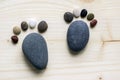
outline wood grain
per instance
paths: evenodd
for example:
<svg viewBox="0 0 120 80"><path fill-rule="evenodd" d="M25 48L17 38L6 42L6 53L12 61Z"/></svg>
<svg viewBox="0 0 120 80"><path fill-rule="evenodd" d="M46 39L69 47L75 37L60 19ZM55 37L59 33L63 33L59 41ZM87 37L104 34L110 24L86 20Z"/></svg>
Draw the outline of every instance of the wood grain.
<svg viewBox="0 0 120 80"><path fill-rule="evenodd" d="M118 0L0 0L0 54L0 80L57 80L69 80L119 80L120 78L120 25L119 27L120 19L120 1ZM21 49L21 45L24 38L27 34L34 32L38 32L37 29L31 30L30 29L26 32L22 32L19 36L19 42L17 45L13 45L11 42L10 38L13 34L12 29L15 25L20 26L21 21L27 21L31 18L35 18L38 22L38 23L42 20L46 20L48 23L49 27L47 31L43 34L42 34L47 41L49 52L49 62L46 70L42 71L38 71L33 68L32 67L24 57L24 56ZM66 39L66 34L69 24L66 24L63 19L63 14L67 11L73 12L71 11L76 7L80 9L86 8L89 12L93 12L95 14L95 18L99 21L97 25L94 29L90 29L90 39L88 44L86 48L77 55L72 55L69 50L67 46ZM88 23L89 26L89 22L85 19L82 20Z"/></svg>

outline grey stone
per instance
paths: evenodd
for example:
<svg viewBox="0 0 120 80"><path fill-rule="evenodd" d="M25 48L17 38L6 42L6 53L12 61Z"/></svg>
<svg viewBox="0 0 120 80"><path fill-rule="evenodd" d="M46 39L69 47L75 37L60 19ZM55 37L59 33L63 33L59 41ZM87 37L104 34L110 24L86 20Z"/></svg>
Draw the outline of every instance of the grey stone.
<svg viewBox="0 0 120 80"><path fill-rule="evenodd" d="M88 42L89 38L89 30L88 26L85 22L78 20L79 21L74 21L69 27L67 34L67 39L68 45L71 50L76 52L80 51L85 48Z"/></svg>
<svg viewBox="0 0 120 80"><path fill-rule="evenodd" d="M24 32L25 31L28 29L28 25L26 21L23 21L21 24L21 28Z"/></svg>
<svg viewBox="0 0 120 80"><path fill-rule="evenodd" d="M22 45L22 49L25 56L32 65L38 69L41 70L46 68L48 61L48 51L45 39L39 34L37 33L30 33L32 34L27 35L24 40Z"/></svg>
<svg viewBox="0 0 120 80"><path fill-rule="evenodd" d="M64 20L68 23L72 22L74 15L70 12L66 12L64 15Z"/></svg>

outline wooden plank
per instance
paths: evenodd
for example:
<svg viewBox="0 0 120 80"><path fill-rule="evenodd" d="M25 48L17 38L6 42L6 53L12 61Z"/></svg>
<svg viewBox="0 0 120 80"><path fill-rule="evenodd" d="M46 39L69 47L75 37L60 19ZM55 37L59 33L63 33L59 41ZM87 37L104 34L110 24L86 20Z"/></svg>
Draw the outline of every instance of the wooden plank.
<svg viewBox="0 0 120 80"><path fill-rule="evenodd" d="M62 1L54 0L18 0L20 1L12 0L1 0L0 3L0 26L1 24L0 31L0 42L0 80L37 80L41 79L42 80L52 80L54 79L63 80L67 79L72 80L118 80L120 79L120 45L120 26L119 28L120 18L119 16L120 12L120 4L119 6L120 1L118 0L60 0ZM47 31L43 34L42 34L47 41L49 52L49 62L46 70L41 72L39 72L33 68L32 67L26 59L25 59L21 49L21 45L24 38L27 34L34 32L38 32L37 29L31 30L30 29L26 32L23 32L18 36L20 40L18 44L14 46L11 42L10 38L13 34L12 32L12 28L17 25L20 26L21 21L27 21L31 18L35 18L39 22L42 20L46 20L48 23L49 27ZM77 6L80 10L84 8L88 9L89 12L93 12L95 14L95 18L98 19L98 23L96 27L92 29L90 29L90 39L88 44L86 48L77 55L72 55L69 50L66 41L66 35L69 24L66 24L63 19L63 14L67 11L71 11L75 8L76 8ZM89 22L85 19L78 18L81 20L85 21L89 26ZM77 20L79 19L73 19L75 20L73 21ZM103 78L101 79L98 78Z"/></svg>

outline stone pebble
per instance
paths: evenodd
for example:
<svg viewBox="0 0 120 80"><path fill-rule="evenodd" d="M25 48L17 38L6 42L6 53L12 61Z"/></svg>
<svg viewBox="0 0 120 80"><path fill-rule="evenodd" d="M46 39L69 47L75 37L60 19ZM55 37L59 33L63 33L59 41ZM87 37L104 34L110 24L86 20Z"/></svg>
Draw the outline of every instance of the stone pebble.
<svg viewBox="0 0 120 80"><path fill-rule="evenodd" d="M17 26L16 25L13 29L13 33L17 35L19 35L21 33L21 29Z"/></svg>
<svg viewBox="0 0 120 80"><path fill-rule="evenodd" d="M96 18L95 20L94 18L90 23L90 27L92 28L96 26L97 22Z"/></svg>
<svg viewBox="0 0 120 80"><path fill-rule="evenodd" d="M69 47L72 51L77 52L83 50L86 46L88 42L89 38L89 30L88 25L84 22L80 20L76 21L74 21L69 27L67 33L67 42Z"/></svg>
<svg viewBox="0 0 120 80"><path fill-rule="evenodd" d="M28 29L28 23L25 21L24 20L21 24L21 28L24 32L25 31Z"/></svg>
<svg viewBox="0 0 120 80"><path fill-rule="evenodd" d="M88 20L90 21L94 19L94 14L93 13L89 13L87 17L87 21Z"/></svg>
<svg viewBox="0 0 120 80"><path fill-rule="evenodd" d="M80 15L80 13L79 9L75 9L73 10L73 14L77 19Z"/></svg>
<svg viewBox="0 0 120 80"><path fill-rule="evenodd" d="M66 12L64 15L64 20L68 23L72 22L74 15L70 12Z"/></svg>
<svg viewBox="0 0 120 80"><path fill-rule="evenodd" d="M48 61L48 52L47 45L45 40L40 34L36 33L31 33L27 35L23 41L22 45L22 49L25 56L32 65L36 68L40 70L42 70L46 68Z"/></svg>
<svg viewBox="0 0 120 80"><path fill-rule="evenodd" d="M11 39L14 44L18 43L18 39L19 40L17 36L12 36Z"/></svg>
<svg viewBox="0 0 120 80"><path fill-rule="evenodd" d="M86 9L82 9L80 14L81 18L83 18L87 16L88 11Z"/></svg>
<svg viewBox="0 0 120 80"><path fill-rule="evenodd" d="M29 21L29 25L31 29L34 29L36 27L37 21L34 19L30 19Z"/></svg>
<svg viewBox="0 0 120 80"><path fill-rule="evenodd" d="M45 32L47 30L48 26L47 22L45 21L41 21L38 25L38 31L41 33Z"/></svg>

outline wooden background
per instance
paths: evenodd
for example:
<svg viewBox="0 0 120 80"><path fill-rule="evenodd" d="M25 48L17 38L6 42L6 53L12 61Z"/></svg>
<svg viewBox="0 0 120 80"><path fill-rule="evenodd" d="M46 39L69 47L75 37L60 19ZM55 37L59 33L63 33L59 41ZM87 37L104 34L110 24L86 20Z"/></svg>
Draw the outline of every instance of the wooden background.
<svg viewBox="0 0 120 80"><path fill-rule="evenodd" d="M120 0L0 0L0 80L120 80ZM47 41L49 52L49 60L48 65L46 70L42 71L38 71L33 68L32 67L27 61L24 57L24 56L21 49L21 45L23 40L26 35L32 32L38 32L36 27L34 30L29 29L27 32L22 32L19 36L19 42L17 45L13 45L11 42L10 38L13 34L12 29L14 26L20 26L21 21L27 21L31 18L35 18L39 23L42 20L48 21L47 22L49 26L48 31L43 34L42 34ZM85 50L80 52L78 55L72 55L69 50L67 46L66 39L66 34L69 24L66 24L63 19L63 14L67 11L68 11L72 12L74 8L78 7L77 8L81 9L85 8L89 11L87 12L92 12L95 14L95 18L99 21L97 25L94 29L90 29L90 39L88 44ZM85 22L89 23L85 18L84 20Z"/></svg>

